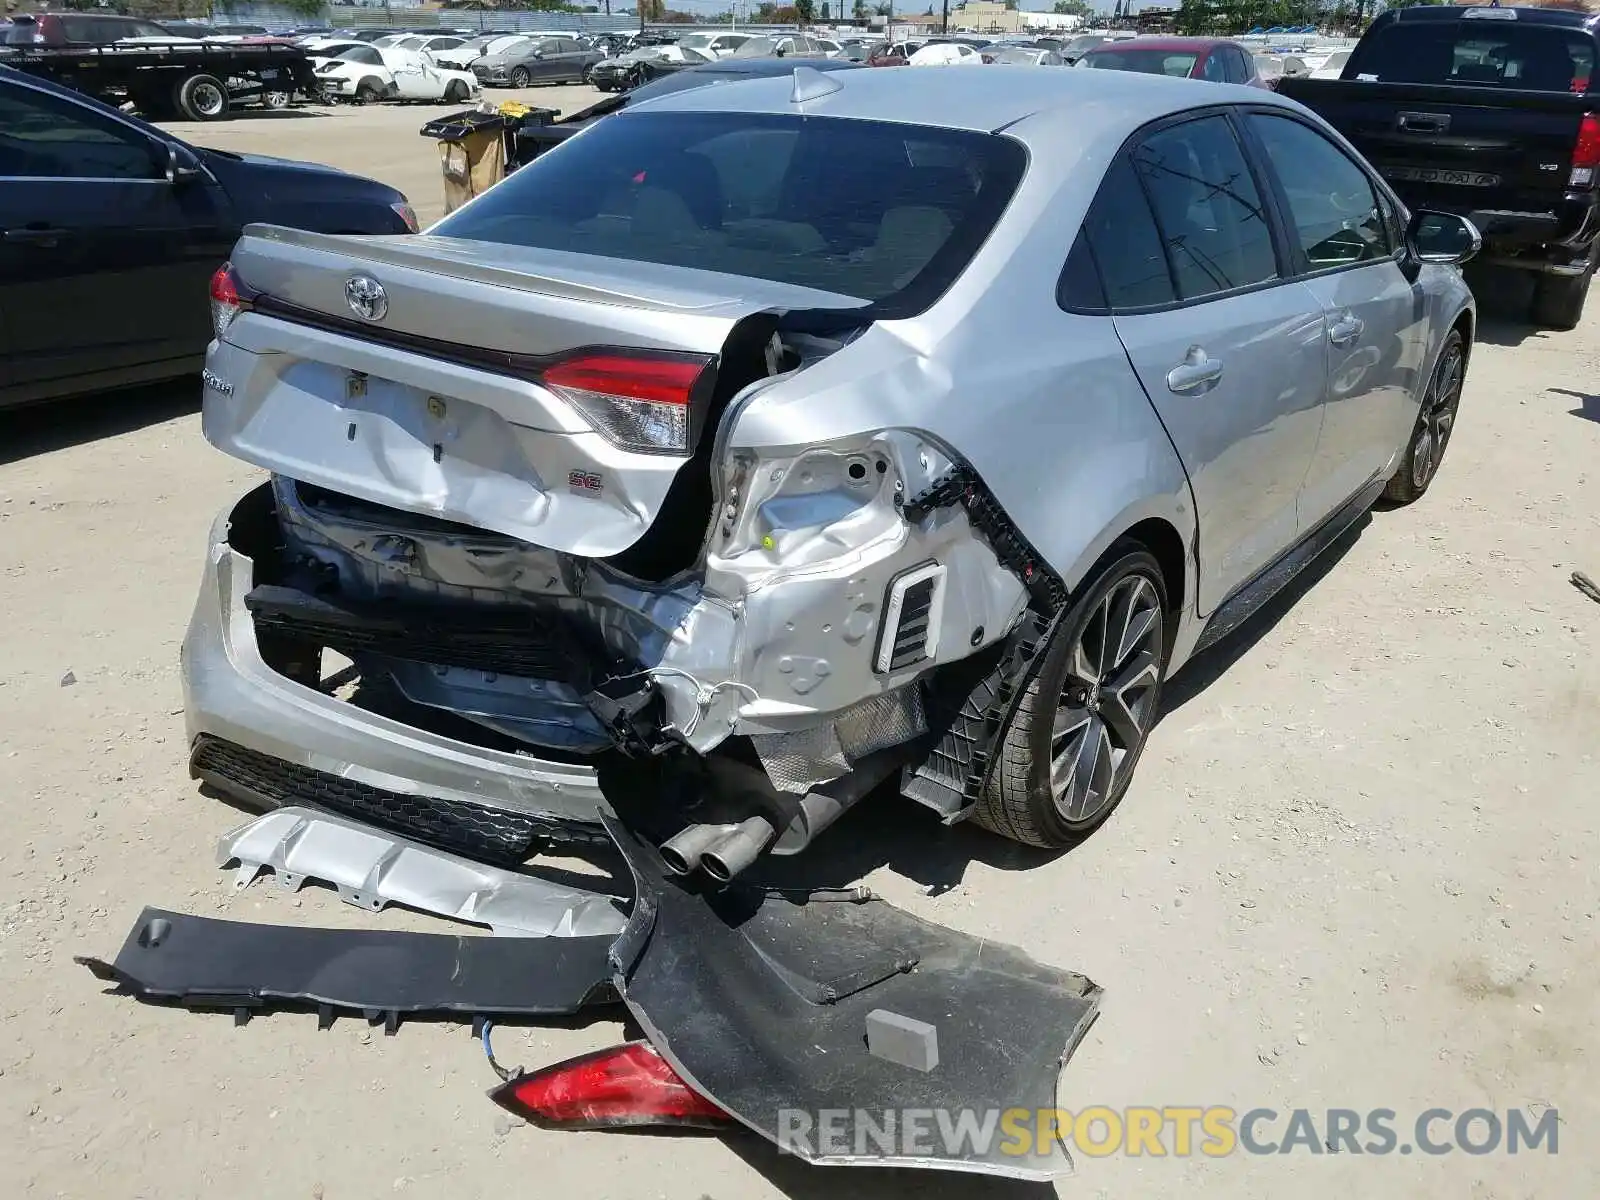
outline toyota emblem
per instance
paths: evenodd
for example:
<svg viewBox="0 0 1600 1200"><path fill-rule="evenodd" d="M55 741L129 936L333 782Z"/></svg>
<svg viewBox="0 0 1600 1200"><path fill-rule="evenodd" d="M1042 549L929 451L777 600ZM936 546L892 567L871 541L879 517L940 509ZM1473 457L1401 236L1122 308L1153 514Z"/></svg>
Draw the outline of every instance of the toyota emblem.
<svg viewBox="0 0 1600 1200"><path fill-rule="evenodd" d="M388 299L386 291L378 281L367 275L355 275L348 279L344 289L347 302L352 311L363 320L371 322L382 321L388 309Z"/></svg>

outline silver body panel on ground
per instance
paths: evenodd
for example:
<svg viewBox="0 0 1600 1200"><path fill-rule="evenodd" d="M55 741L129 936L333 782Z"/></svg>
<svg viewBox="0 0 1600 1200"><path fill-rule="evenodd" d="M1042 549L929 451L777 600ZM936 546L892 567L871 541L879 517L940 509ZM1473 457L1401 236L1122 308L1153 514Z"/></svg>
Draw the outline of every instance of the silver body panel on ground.
<svg viewBox="0 0 1600 1200"><path fill-rule="evenodd" d="M377 912L392 903L432 914L485 926L503 936L577 937L621 934L626 922L610 896L571 889L535 877L485 865L390 834L366 824L299 807L278 808L224 835L218 844L217 865L239 864L234 886L244 889L265 869L271 869L280 885L295 891L308 881L333 884L345 902Z"/></svg>

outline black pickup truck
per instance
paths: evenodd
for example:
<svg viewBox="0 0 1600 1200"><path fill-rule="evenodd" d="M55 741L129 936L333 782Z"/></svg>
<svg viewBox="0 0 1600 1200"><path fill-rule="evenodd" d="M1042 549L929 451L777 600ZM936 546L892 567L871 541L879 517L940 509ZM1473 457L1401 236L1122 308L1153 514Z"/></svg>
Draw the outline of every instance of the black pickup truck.
<svg viewBox="0 0 1600 1200"><path fill-rule="evenodd" d="M1593 73L1600 50L1600 15L1539 8L1419 6L1387 11L1377 18L1355 48L1338 80L1283 79L1277 89L1319 113L1355 144L1411 208L1445 210L1469 217L1484 236L1485 249L1479 261L1538 272L1531 315L1538 324L1567 330L1578 324L1596 266L1600 215L1600 81Z"/></svg>

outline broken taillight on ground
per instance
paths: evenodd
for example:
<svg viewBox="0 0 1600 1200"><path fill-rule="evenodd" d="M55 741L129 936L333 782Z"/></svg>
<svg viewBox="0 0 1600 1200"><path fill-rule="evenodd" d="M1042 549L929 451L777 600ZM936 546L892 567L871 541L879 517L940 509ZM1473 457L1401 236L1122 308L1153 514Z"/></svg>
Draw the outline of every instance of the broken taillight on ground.
<svg viewBox="0 0 1600 1200"><path fill-rule="evenodd" d="M491 1099L509 1111L543 1128L592 1129L667 1125L712 1128L727 1126L733 1119L710 1100L693 1090L646 1041L634 1041L576 1057L531 1073L515 1076L490 1093Z"/></svg>

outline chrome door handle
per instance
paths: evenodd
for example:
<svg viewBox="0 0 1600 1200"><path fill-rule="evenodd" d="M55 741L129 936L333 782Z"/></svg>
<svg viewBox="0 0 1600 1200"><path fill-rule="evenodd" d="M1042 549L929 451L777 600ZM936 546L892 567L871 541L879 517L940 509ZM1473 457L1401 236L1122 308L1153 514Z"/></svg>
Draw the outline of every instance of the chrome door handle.
<svg viewBox="0 0 1600 1200"><path fill-rule="evenodd" d="M1365 328L1363 320L1347 314L1329 328L1329 341L1336 347L1346 347L1358 340Z"/></svg>
<svg viewBox="0 0 1600 1200"><path fill-rule="evenodd" d="M1168 372L1166 379L1169 390L1178 394L1196 394L1208 389L1222 378L1223 364L1220 359L1209 358L1202 347L1195 345L1190 347L1183 362Z"/></svg>

